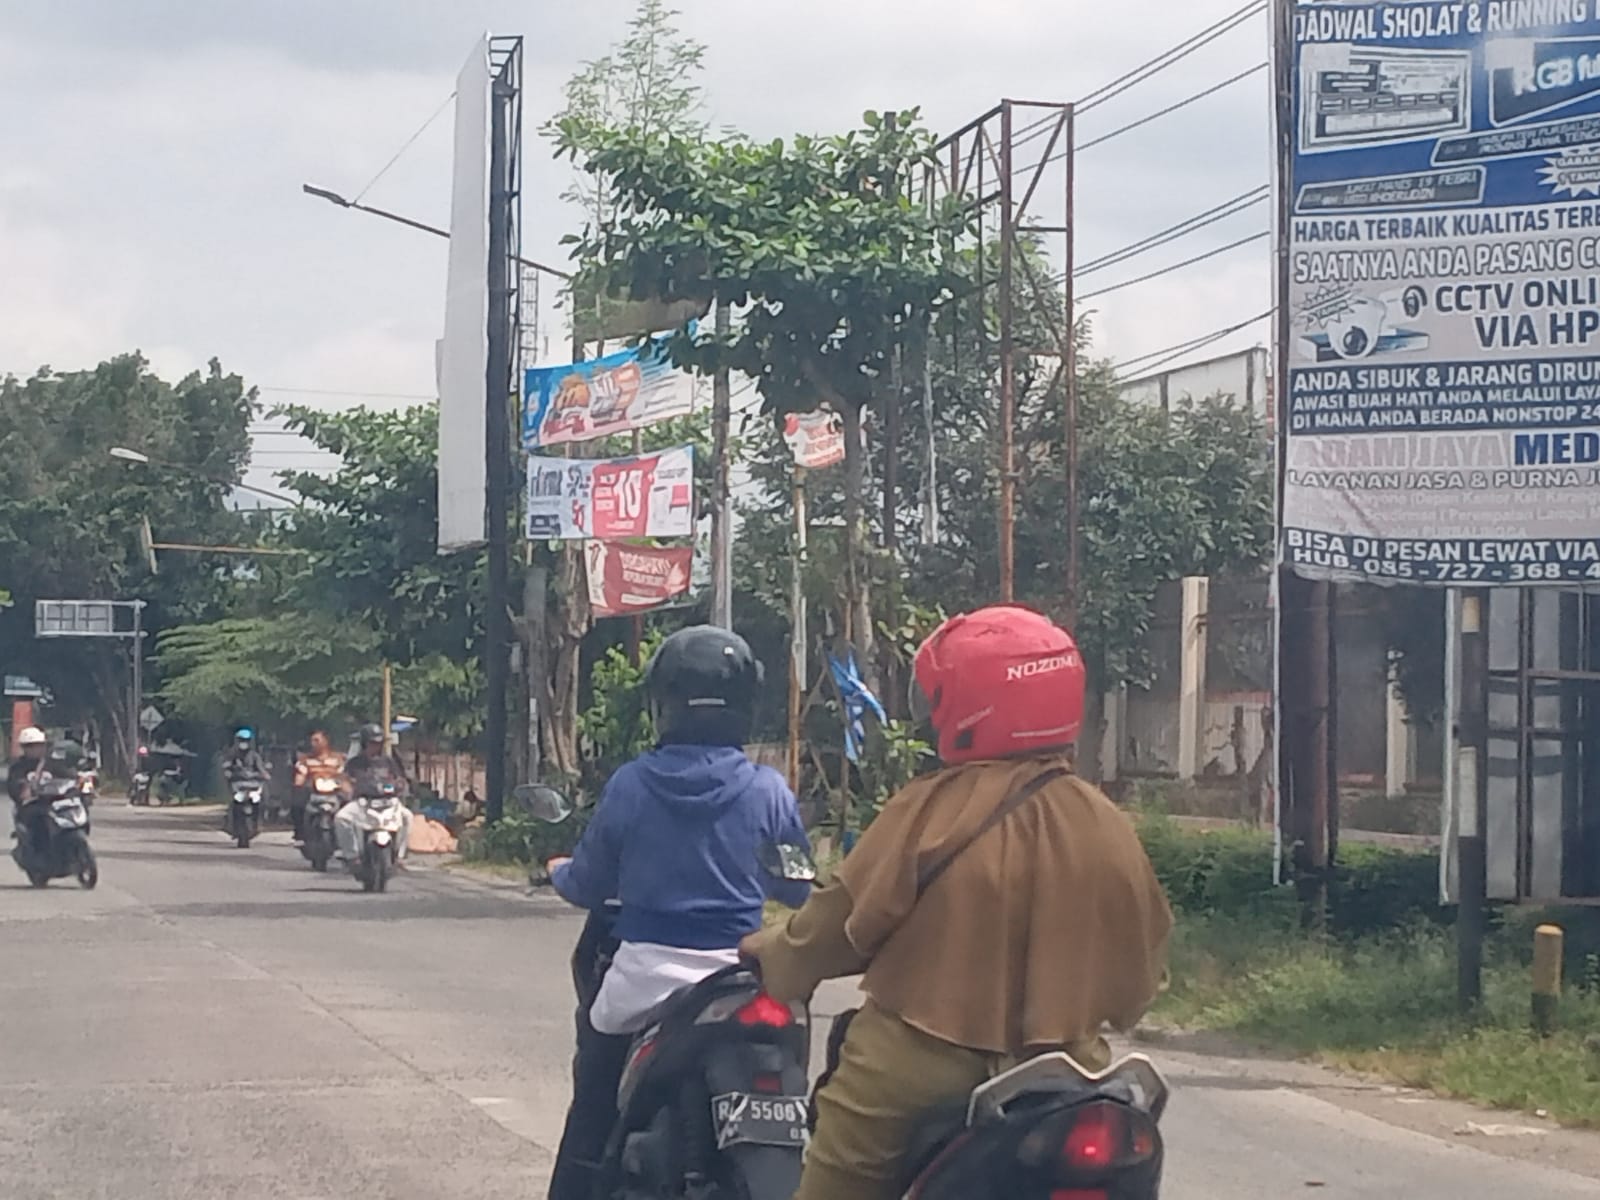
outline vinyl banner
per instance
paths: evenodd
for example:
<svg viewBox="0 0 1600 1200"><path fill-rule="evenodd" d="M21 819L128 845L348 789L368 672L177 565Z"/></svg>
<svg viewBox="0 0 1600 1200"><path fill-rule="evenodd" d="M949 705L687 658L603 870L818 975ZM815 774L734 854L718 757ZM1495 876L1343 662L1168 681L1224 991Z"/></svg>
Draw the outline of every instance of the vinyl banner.
<svg viewBox="0 0 1600 1200"><path fill-rule="evenodd" d="M842 416L830 410L824 409L804 414L787 414L784 419L784 438L792 453L796 465L806 469L822 469L844 462L845 452Z"/></svg>
<svg viewBox="0 0 1600 1200"><path fill-rule="evenodd" d="M688 593L692 577L694 551L692 546L670 547L637 546L601 541L591 541L586 544L588 586L592 612L597 618L640 613L666 605Z"/></svg>
<svg viewBox="0 0 1600 1200"><path fill-rule="evenodd" d="M576 460L530 455L528 462L526 514L528 538L551 540L616 540L652 537L677 538L692 536L695 520L692 446L686 446L654 454L609 460Z"/></svg>
<svg viewBox="0 0 1600 1200"><path fill-rule="evenodd" d="M450 232L446 284L444 336L437 344L435 360L439 400L437 549L441 554L480 544L485 540L485 455L488 294L488 208L490 64L487 37L479 39L457 79Z"/></svg>
<svg viewBox="0 0 1600 1200"><path fill-rule="evenodd" d="M1287 295L1279 297L1288 343L1284 430L1283 555L1303 575L1443 585L1515 585L1600 580L1600 17L1592 0L1364 3L1297 1L1294 5L1289 190Z"/></svg>
<svg viewBox="0 0 1600 1200"><path fill-rule="evenodd" d="M528 369L524 375L523 444L529 449L588 440L638 429L692 412L694 395L693 376L672 366L665 353L666 338L658 338L642 346L581 363Z"/></svg>

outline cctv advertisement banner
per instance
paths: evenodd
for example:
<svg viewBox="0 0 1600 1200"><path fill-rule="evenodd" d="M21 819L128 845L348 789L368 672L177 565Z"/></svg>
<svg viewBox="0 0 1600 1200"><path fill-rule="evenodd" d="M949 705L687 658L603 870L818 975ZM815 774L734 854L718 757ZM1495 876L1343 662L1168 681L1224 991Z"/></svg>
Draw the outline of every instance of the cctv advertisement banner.
<svg viewBox="0 0 1600 1200"><path fill-rule="evenodd" d="M695 515L693 492L693 447L686 446L654 454L609 460L576 460L530 455L527 470L526 533L531 540L618 540L640 538L685 538L693 535Z"/></svg>
<svg viewBox="0 0 1600 1200"><path fill-rule="evenodd" d="M673 367L666 353L667 338L657 338L641 346L580 363L528 369L525 373L523 408L523 445L528 449L577 442L640 429L668 419L690 415L694 404L694 384L692 376Z"/></svg>
<svg viewBox="0 0 1600 1200"><path fill-rule="evenodd" d="M1287 324L1282 554L1298 573L1312 577L1444 585L1516 585L1600 581L1600 0L1367 3L1297 0L1293 9L1291 160L1287 227L1288 293L1278 299Z"/></svg>

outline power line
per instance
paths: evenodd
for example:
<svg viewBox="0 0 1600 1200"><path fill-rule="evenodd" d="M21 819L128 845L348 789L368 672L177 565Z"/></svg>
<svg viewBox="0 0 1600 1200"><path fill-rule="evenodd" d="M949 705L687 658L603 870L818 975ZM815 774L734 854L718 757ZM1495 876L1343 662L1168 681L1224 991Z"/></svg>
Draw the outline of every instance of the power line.
<svg viewBox="0 0 1600 1200"><path fill-rule="evenodd" d="M1269 231L1265 230L1152 272L1078 296L1076 300L1081 302L1161 277L1269 236Z"/></svg>
<svg viewBox="0 0 1600 1200"><path fill-rule="evenodd" d="M1078 151L1086 150L1168 115L1225 89L1266 69L1268 64L1265 60L1248 69L1164 108L1095 138L1076 147ZM1053 161L1053 157L1045 162Z"/></svg>
<svg viewBox="0 0 1600 1200"><path fill-rule="evenodd" d="M453 91L442 104L435 110L367 184L357 193L351 203L357 205L449 106L457 94Z"/></svg>
<svg viewBox="0 0 1600 1200"><path fill-rule="evenodd" d="M1266 200L1270 191L1269 185L1260 185L1212 208L1199 213L1156 233L1084 263L1074 271L1074 278L1080 278L1090 273L1119 263L1242 212Z"/></svg>
<svg viewBox="0 0 1600 1200"><path fill-rule="evenodd" d="M1240 331L1271 316L1275 309L1269 309L1250 318L1189 340L1141 355L1119 361L1113 364L1120 378L1127 379L1122 373L1126 368L1144 362L1149 364L1141 369L1141 375L1147 375L1176 358L1181 357Z"/></svg>
<svg viewBox="0 0 1600 1200"><path fill-rule="evenodd" d="M1251 0L1239 9L1191 37L1080 99L1075 106L1076 112L1080 114L1108 101L1168 68L1267 9L1268 5L1260 0Z"/></svg>
<svg viewBox="0 0 1600 1200"><path fill-rule="evenodd" d="M427 394L411 394L357 391L264 385L256 385L255 390L265 393L312 395L335 397L432 401L437 399L437 395Z"/></svg>

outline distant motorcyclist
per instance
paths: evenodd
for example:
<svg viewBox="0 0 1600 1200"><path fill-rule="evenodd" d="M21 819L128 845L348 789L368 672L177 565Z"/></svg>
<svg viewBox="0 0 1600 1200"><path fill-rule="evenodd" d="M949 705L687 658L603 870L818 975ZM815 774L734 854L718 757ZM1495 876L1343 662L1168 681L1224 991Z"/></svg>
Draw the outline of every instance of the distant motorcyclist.
<svg viewBox="0 0 1600 1200"><path fill-rule="evenodd" d="M351 798L340 810L334 819L340 857L352 862L360 857L359 799L363 785L375 780L388 779L400 787L402 798L409 786L409 781L398 758L386 752L384 735L380 725L370 724L363 727L360 733L360 751L345 762L345 774L350 786ZM407 852L412 814L401 799L401 828L397 841L396 862L403 863Z"/></svg>
<svg viewBox="0 0 1600 1200"><path fill-rule="evenodd" d="M49 776L47 761L49 741L45 733L37 727L30 726L21 730L17 739L21 753L8 767L7 792L14 805L13 822L19 841L29 847L45 845L49 835L45 806L33 804L38 783Z"/></svg>
<svg viewBox="0 0 1600 1200"><path fill-rule="evenodd" d="M223 775L230 787L242 782L267 781L270 777L270 767L256 747L253 729L242 727L236 731L234 741L223 761Z"/></svg>
<svg viewBox="0 0 1600 1200"><path fill-rule="evenodd" d="M298 756L294 770L291 793L291 813L294 840L298 842L304 840L304 819L308 792L318 778L329 778L344 782L345 756L333 750L326 732L319 728L311 731L309 738L309 753Z"/></svg>

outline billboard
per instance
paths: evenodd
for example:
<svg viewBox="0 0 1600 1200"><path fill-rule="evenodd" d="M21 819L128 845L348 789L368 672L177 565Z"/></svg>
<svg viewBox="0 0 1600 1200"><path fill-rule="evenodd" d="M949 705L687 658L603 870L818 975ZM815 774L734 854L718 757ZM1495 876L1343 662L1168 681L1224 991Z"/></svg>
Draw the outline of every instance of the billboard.
<svg viewBox="0 0 1600 1200"><path fill-rule="evenodd" d="M667 605L687 594L692 582L694 550L692 546L659 547L631 545L600 541L588 541L585 546L589 596L593 615L598 618L641 613Z"/></svg>
<svg viewBox="0 0 1600 1200"><path fill-rule="evenodd" d="M790 413L784 416L783 437L791 451L796 466L807 469L822 469L844 462L845 446L842 416L828 409L820 409L806 414Z"/></svg>
<svg viewBox="0 0 1600 1200"><path fill-rule="evenodd" d="M1458 3L1359 3L1294 1L1288 71L1292 78L1284 204L1285 292L1278 297L1288 344L1283 396L1283 556L1303 576L1442 585L1519 585L1600 580L1600 23L1583 0Z"/></svg>
<svg viewBox="0 0 1600 1200"><path fill-rule="evenodd" d="M485 542L488 278L489 123L490 81L489 44L486 36L477 42L457 78L450 235L447 265L444 335L435 348L439 401L437 550L443 554Z"/></svg>
<svg viewBox="0 0 1600 1200"><path fill-rule="evenodd" d="M576 460L530 455L527 469L526 532L530 539L563 540L616 540L649 537L676 538L692 536L696 515L693 492L693 446L686 446L662 452L611 460Z"/></svg>
<svg viewBox="0 0 1600 1200"><path fill-rule="evenodd" d="M666 354L666 337L596 359L567 365L527 369L525 373L523 405L523 445L529 449L583 441L644 428L664 420L690 415L694 402L693 376L672 366Z"/></svg>

